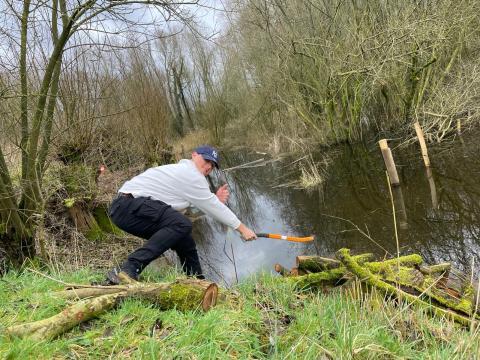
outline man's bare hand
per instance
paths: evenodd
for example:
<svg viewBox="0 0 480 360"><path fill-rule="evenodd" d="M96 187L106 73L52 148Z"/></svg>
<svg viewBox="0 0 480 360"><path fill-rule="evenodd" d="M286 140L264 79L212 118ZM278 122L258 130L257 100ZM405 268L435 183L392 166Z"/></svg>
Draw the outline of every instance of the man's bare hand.
<svg viewBox="0 0 480 360"><path fill-rule="evenodd" d="M244 240L249 241L257 239L256 233L247 227L242 223L236 230L240 232L241 235Z"/></svg>
<svg viewBox="0 0 480 360"><path fill-rule="evenodd" d="M228 201L229 195L228 185L226 184L225 184L219 188L216 193L217 198L224 204Z"/></svg>

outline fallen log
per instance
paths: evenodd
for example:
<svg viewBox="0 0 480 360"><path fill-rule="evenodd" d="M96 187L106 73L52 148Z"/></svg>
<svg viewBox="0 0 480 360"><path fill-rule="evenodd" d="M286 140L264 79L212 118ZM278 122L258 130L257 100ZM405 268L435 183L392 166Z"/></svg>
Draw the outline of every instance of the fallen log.
<svg viewBox="0 0 480 360"><path fill-rule="evenodd" d="M133 298L145 300L154 304L162 310L177 309L181 311L196 310L200 308L205 311L216 305L218 294L218 286L208 281L196 279L181 279L171 283L150 283L146 284L137 282L113 287L97 287L74 289L59 292L55 295L68 299L79 298L85 299L66 308L60 313L49 318L25 324L13 326L6 329L6 333L11 336L32 338L36 340L50 340L74 327L80 323L94 318L111 309L122 300L128 298Z"/></svg>
<svg viewBox="0 0 480 360"><path fill-rule="evenodd" d="M386 273L391 272L394 268L399 266L410 267L416 267L420 266L423 262L423 260L421 256L417 254L410 254L412 255L401 256L397 258L394 258L382 261L373 262L369 262L365 263L366 267L371 271L377 273Z"/></svg>
<svg viewBox="0 0 480 360"><path fill-rule="evenodd" d="M176 308L181 311L193 310L201 306L205 312L215 305L218 295L218 286L214 283L203 280L195 279L182 279L171 283L146 283L136 282L132 284L114 286L110 287L96 287L66 290L55 293L55 296L67 299L81 299L109 294L122 294L122 298L132 297L146 300L153 303L161 309L166 310Z"/></svg>
<svg viewBox="0 0 480 360"><path fill-rule="evenodd" d="M143 299L153 303L162 310L167 310L175 308L181 311L195 310L200 308L204 311L208 311L212 307L216 305L218 294L218 286L214 283L208 281L196 279L185 279L183 280L178 280L172 283L165 283L130 286L127 290L127 296L130 297Z"/></svg>
<svg viewBox="0 0 480 360"><path fill-rule="evenodd" d="M448 274L451 269L451 264L449 263L440 263L442 264L438 264L429 266L421 266L420 265L419 270L426 275L430 275L437 274L445 273L445 275L448 279Z"/></svg>
<svg viewBox="0 0 480 360"><path fill-rule="evenodd" d="M60 313L49 318L37 321L10 327L6 329L6 334L11 336L23 338L26 337L39 341L44 340L50 340L69 330L82 322L89 320L96 317L104 312L113 308L117 303L121 293L98 296L92 299L82 301L65 309Z"/></svg>
<svg viewBox="0 0 480 360"><path fill-rule="evenodd" d="M88 288L72 289L67 290L59 291L53 294L56 297L65 299L70 300L82 299L100 296L110 294L114 294L119 293L126 290L126 286L102 287L97 287L93 286Z"/></svg>
<svg viewBox="0 0 480 360"><path fill-rule="evenodd" d="M301 290L320 288L326 286L336 286L340 285L346 281L344 278L347 272L344 266L326 271L318 272L300 276L287 277L286 279L294 284L295 288Z"/></svg>
<svg viewBox="0 0 480 360"><path fill-rule="evenodd" d="M382 279L390 283L395 283L395 284L413 287L422 287L424 283L425 277L420 271L415 268L405 267L406 266L394 267L385 267L379 271L375 271L371 270L367 265L366 267L374 274L380 275Z"/></svg>
<svg viewBox="0 0 480 360"><path fill-rule="evenodd" d="M308 273L312 273L330 270L333 269L338 268L342 265L340 261L334 259L317 256L296 256L296 262L297 268ZM374 254L368 253L359 255L355 256L355 258L361 264L372 259Z"/></svg>
<svg viewBox="0 0 480 360"><path fill-rule="evenodd" d="M449 281L449 279L451 268L451 264L449 263L440 263L442 264L438 264L429 266L419 266L418 268L424 275L432 277L437 275L441 276L438 283L439 287L442 287L446 289Z"/></svg>

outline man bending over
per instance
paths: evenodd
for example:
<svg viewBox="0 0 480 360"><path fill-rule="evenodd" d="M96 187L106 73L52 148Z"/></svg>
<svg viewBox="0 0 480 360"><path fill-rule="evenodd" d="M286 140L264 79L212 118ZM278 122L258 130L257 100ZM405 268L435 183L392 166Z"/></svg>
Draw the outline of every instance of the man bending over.
<svg viewBox="0 0 480 360"><path fill-rule="evenodd" d="M131 253L121 266L108 271L107 278L110 284L119 284L118 274L121 270L133 279L137 280L139 275L148 264L169 249L175 250L179 257L184 271L189 275L204 278L200 264L195 242L191 236L192 222L181 212L192 205L226 225L238 231L245 240L251 240L256 239L256 234L242 223L232 211L225 205L229 196L229 191L226 184L219 188L216 194L212 193L205 177L210 174L214 167L219 167L219 155L216 149L210 146L200 146L194 150L190 159L182 159L176 164L172 164L151 168L124 183L110 207L110 216L113 222L121 229L131 234L147 240L144 245Z"/></svg>

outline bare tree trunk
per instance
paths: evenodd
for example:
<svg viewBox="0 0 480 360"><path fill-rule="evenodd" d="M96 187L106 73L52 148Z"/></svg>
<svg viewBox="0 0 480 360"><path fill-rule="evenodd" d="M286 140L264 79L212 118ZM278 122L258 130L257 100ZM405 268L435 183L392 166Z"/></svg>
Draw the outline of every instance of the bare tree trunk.
<svg viewBox="0 0 480 360"><path fill-rule="evenodd" d="M173 94L172 94L175 106L176 111L175 122L175 128L180 136L184 136L184 125L183 114L181 106L180 99L179 90L181 86L178 74L177 73L176 67L174 64L171 66L174 80L173 83Z"/></svg>
<svg viewBox="0 0 480 360"><path fill-rule="evenodd" d="M21 35L20 56L19 67L20 65L21 93L22 93L20 106L21 110L21 139L20 146L22 154L22 181L26 178L27 153L26 151L28 140L28 94L27 71L27 64L26 60L27 52L28 20L30 9L30 0L24 0L23 12L21 22Z"/></svg>

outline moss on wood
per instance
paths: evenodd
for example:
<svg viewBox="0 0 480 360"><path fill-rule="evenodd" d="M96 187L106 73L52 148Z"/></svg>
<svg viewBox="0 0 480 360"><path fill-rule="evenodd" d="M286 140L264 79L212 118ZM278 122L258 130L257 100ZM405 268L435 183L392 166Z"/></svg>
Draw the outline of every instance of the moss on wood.
<svg viewBox="0 0 480 360"><path fill-rule="evenodd" d="M376 273L380 273L387 272L391 271L392 267L395 267L399 265L407 267L413 267L421 265L424 262L421 256L417 254L410 254L412 255L403 256L396 258L386 260L377 262L369 262L365 263L368 269L369 270Z"/></svg>
<svg viewBox="0 0 480 360"><path fill-rule="evenodd" d="M72 289L60 292L55 295L67 299L82 298L89 296L95 297L83 300L65 309L61 313L46 319L7 328L6 333L11 336L28 337L37 340L48 340L52 339L82 322L96 317L100 314L112 308L120 299L131 298L146 300L154 304L163 310L176 309L183 311L202 309L206 311L217 304L218 288L216 284L204 280L192 279L181 279L171 283L154 283L146 284L130 280L122 276L121 281L128 284L108 287L86 286L82 285L80 289Z"/></svg>
<svg viewBox="0 0 480 360"><path fill-rule="evenodd" d="M100 229L105 232L116 235L121 235L123 234L122 230L115 225L111 220L108 214L108 209L105 204L101 204L93 209L93 215Z"/></svg>
<svg viewBox="0 0 480 360"><path fill-rule="evenodd" d="M345 267L342 267L325 271L303 275L304 276L287 277L286 279L294 284L296 289L305 289L318 288L329 285L330 286L338 285L344 275L345 275L346 271Z"/></svg>
<svg viewBox="0 0 480 360"><path fill-rule="evenodd" d="M430 275L444 273L448 274L451 268L451 264L449 263L440 263L442 264L437 264L429 266L420 266L419 268L421 272L427 275Z"/></svg>
<svg viewBox="0 0 480 360"><path fill-rule="evenodd" d="M338 268L343 265L339 261L334 259L317 256L297 256L296 260L297 268L302 271L309 272L316 272L327 271L333 269ZM368 253L363 254L359 255L354 256L354 257L358 263L362 264L372 259L374 254Z"/></svg>
<svg viewBox="0 0 480 360"><path fill-rule="evenodd" d="M420 298L407 293L383 281L381 277L372 273L367 267L359 265L350 255L348 249L340 249L336 254L337 258L342 262L349 271L362 281L373 287L377 288L386 294L391 295L399 296L422 307L433 314L440 316L445 316L453 318L456 321L464 325L471 325L471 319L449 310L434 306L420 299ZM398 259L391 259L396 261Z"/></svg>
<svg viewBox="0 0 480 360"><path fill-rule="evenodd" d="M28 337L35 340L50 340L63 333L69 330L80 323L96 317L100 314L114 307L120 294L120 293L99 296L91 299L81 301L65 309L60 313L49 318L34 322L10 327L6 329L6 333L11 336L20 337Z"/></svg>

